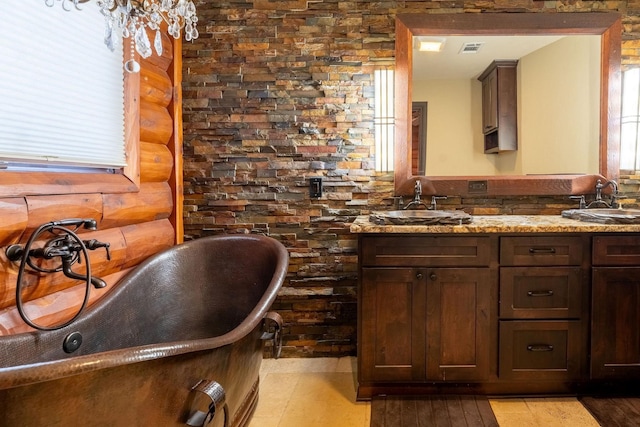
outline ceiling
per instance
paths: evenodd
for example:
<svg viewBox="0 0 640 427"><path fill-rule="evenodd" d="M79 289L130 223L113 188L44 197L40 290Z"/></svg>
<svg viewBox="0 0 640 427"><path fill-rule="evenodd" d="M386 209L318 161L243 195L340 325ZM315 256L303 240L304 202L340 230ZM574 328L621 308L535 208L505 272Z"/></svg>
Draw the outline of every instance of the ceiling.
<svg viewBox="0 0 640 427"><path fill-rule="evenodd" d="M511 60L518 59L558 40L565 36L458 36L426 37L420 38L440 38L446 41L441 52L418 52L414 46L413 57L413 80L438 79L476 79L493 60ZM459 53L464 43L479 43L483 43L477 53Z"/></svg>

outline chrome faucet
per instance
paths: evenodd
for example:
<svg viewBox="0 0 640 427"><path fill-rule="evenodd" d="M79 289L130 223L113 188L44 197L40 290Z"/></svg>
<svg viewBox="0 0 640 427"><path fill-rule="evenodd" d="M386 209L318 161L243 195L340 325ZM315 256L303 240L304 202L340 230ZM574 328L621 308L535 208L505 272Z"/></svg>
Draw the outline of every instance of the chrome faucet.
<svg viewBox="0 0 640 427"><path fill-rule="evenodd" d="M610 180L603 184L599 178L596 183L595 190L595 198L587 207L587 209L594 207L601 207L612 208L616 209L620 207L618 200L619 194L617 181ZM609 202L602 198L602 190L610 186L611 186L613 190Z"/></svg>
<svg viewBox="0 0 640 427"><path fill-rule="evenodd" d="M406 210L413 206L418 207L423 205L426 209L430 209L429 208L421 199L422 192L422 188L420 180L416 180L414 187L414 196L413 200L406 205L402 210Z"/></svg>

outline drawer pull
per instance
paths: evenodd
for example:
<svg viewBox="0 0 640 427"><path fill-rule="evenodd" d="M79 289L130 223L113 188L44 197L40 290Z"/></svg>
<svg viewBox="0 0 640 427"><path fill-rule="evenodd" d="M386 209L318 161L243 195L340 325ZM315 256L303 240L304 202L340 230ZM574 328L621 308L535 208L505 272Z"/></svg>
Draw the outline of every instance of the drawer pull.
<svg viewBox="0 0 640 427"><path fill-rule="evenodd" d="M416 278L420 280L421 279L423 278L423 274L421 273L417 273L416 276Z"/></svg>
<svg viewBox="0 0 640 427"><path fill-rule="evenodd" d="M541 290L537 291L528 291L527 294L528 296L533 297L541 297L552 296L554 295L554 291L552 290Z"/></svg>
<svg viewBox="0 0 640 427"><path fill-rule="evenodd" d="M436 281L437 279L437 275L434 273L433 272L430 276L430 278L432 281Z"/></svg>
<svg viewBox="0 0 640 427"><path fill-rule="evenodd" d="M553 345L543 344L535 344L533 345L528 345L527 348L528 351L537 352L542 352L553 351Z"/></svg>
<svg viewBox="0 0 640 427"><path fill-rule="evenodd" d="M529 248L529 253L532 254L555 254L556 250L555 248L551 247L549 248Z"/></svg>

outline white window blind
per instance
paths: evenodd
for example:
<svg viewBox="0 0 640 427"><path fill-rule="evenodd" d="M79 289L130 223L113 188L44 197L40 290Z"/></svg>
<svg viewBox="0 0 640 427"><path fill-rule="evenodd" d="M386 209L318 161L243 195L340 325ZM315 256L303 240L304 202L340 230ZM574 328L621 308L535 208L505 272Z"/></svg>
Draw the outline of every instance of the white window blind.
<svg viewBox="0 0 640 427"><path fill-rule="evenodd" d="M54 7L47 7L44 0L0 0L0 16L4 17L0 36L0 162L111 168L126 166L124 142L124 98L122 57L122 43L118 43L114 53L104 45L104 19L94 1L79 6L81 10L76 10L70 1L64 2L69 11L63 9L63 2L54 1Z"/></svg>

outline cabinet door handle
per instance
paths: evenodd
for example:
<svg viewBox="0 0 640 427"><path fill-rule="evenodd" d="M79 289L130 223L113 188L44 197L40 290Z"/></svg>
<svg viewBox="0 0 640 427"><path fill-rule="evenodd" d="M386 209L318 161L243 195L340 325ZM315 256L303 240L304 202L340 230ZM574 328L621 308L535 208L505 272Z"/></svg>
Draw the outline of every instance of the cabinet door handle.
<svg viewBox="0 0 640 427"><path fill-rule="evenodd" d="M437 275L435 273L431 273L431 275L429 276L432 281L436 281L437 279Z"/></svg>
<svg viewBox="0 0 640 427"><path fill-rule="evenodd" d="M529 248L529 253L532 254L555 254L556 251L555 248L551 247L552 248Z"/></svg>
<svg viewBox="0 0 640 427"><path fill-rule="evenodd" d="M537 297L552 296L554 295L554 291L552 290L541 290L537 291L528 291L527 294L528 296L533 297Z"/></svg>
<svg viewBox="0 0 640 427"><path fill-rule="evenodd" d="M553 351L553 345L545 344L534 344L532 345L528 345L527 348L528 351L537 352L542 352Z"/></svg>
<svg viewBox="0 0 640 427"><path fill-rule="evenodd" d="M423 278L423 274L421 273L417 273L416 276L417 279L421 279Z"/></svg>

